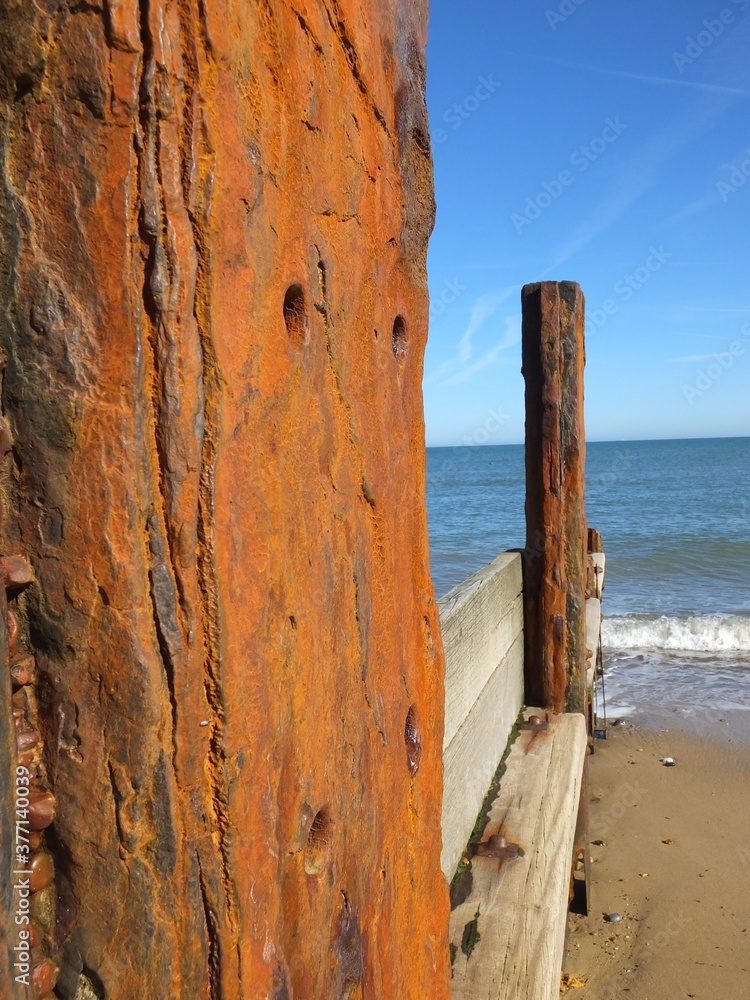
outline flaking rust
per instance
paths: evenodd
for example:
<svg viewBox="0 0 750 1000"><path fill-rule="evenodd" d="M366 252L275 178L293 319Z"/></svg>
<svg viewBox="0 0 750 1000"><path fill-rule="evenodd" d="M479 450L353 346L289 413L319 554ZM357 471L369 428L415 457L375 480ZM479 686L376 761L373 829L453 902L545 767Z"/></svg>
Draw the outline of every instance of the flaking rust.
<svg viewBox="0 0 750 1000"><path fill-rule="evenodd" d="M449 998L448 893L440 868L444 669L437 608L428 569L421 378L429 312L424 263L435 212L425 98L426 0L355 0L328 3L106 0L99 4L11 4L0 24L0 350L2 354L2 535L9 604L5 719L8 753L33 772L31 848L35 861L36 987L68 1000L81 996L238 1000L242 997ZM0 995L10 981L0 953Z"/></svg>

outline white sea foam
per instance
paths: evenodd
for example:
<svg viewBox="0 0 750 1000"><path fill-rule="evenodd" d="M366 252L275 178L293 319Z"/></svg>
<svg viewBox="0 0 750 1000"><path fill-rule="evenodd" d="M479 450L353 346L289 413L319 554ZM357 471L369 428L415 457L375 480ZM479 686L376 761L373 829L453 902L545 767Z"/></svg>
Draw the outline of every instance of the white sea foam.
<svg viewBox="0 0 750 1000"><path fill-rule="evenodd" d="M688 617L641 615L604 618L602 633L603 645L609 649L655 649L712 652L750 651L750 618L735 616L724 616L712 615Z"/></svg>

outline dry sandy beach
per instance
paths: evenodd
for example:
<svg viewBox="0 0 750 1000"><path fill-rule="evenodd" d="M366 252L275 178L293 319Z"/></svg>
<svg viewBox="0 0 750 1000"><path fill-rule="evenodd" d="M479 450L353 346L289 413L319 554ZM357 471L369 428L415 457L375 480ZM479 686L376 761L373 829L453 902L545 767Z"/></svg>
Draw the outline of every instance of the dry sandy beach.
<svg viewBox="0 0 750 1000"><path fill-rule="evenodd" d="M657 724L610 726L607 740L598 740L590 763L593 803L591 808L592 912L588 917L571 917L566 972L589 982L566 993L579 1000L609 1000L629 996L644 1000L748 1000L750 992L750 749L743 712L734 720L714 721L711 738L681 729L661 730ZM621 922L607 923L603 914L621 913ZM666 756L674 757L677 765L668 768L659 761Z"/></svg>

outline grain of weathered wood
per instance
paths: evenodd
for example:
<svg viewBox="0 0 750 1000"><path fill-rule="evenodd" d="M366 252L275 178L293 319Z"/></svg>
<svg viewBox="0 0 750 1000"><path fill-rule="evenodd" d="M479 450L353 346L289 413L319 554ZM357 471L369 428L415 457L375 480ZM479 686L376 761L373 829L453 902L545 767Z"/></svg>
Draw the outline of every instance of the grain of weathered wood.
<svg viewBox="0 0 750 1000"><path fill-rule="evenodd" d="M587 532L584 497L585 441L583 410L584 327L584 297L576 283L547 281L524 286L522 293L522 349L526 407L526 546L524 555L525 643L526 698L557 711L585 711L584 598L587 574Z"/></svg>
<svg viewBox="0 0 750 1000"><path fill-rule="evenodd" d="M451 940L454 952L452 1000L557 1000L563 956L572 850L586 747L586 730L583 716L577 713L553 717L547 732L522 731L513 745L497 799L493 804L483 840L499 832L522 847L525 854L509 861L477 856L472 860L473 887L470 896L454 909L451 918ZM466 955L468 936L473 937L473 949ZM474 933L469 935L466 928L476 920Z"/></svg>
<svg viewBox="0 0 750 1000"><path fill-rule="evenodd" d="M55 996L139 1000L390 998L448 1000L448 898L440 866L444 662L428 560L422 372L429 308L424 260L435 214L425 93L427 0L338 0L328 4L278 0L116 0L71 3L0 0L0 554L28 559L37 580L16 604L17 656L37 669L18 697L41 708L14 721L8 662L0 681L0 918L16 910L10 870L16 733L31 732L34 792L52 791L58 807L37 858L54 857L55 883L33 896L34 966L61 966ZM13 959L0 935L0 999L14 1000Z"/></svg>
<svg viewBox="0 0 750 1000"><path fill-rule="evenodd" d="M446 659L446 688L445 692L446 714L444 747L448 746L492 675L523 629L522 578L521 557L519 553L503 553L490 564L474 574L444 597L439 603L442 636Z"/></svg>
<svg viewBox="0 0 750 1000"><path fill-rule="evenodd" d="M588 542L587 547L589 553L599 553L603 552L603 544L601 532L594 528L588 527Z"/></svg>
<svg viewBox="0 0 750 1000"><path fill-rule="evenodd" d="M441 866L446 877L451 878L470 836L488 788L506 747L510 731L523 703L523 635L520 631L511 648L495 671L469 713L444 752L444 785L442 823L443 843Z"/></svg>

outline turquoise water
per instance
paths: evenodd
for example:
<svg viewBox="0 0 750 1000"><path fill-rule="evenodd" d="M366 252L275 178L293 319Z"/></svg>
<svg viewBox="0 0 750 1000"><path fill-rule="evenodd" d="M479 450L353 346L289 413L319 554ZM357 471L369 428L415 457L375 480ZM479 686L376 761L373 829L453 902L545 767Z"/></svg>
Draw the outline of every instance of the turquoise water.
<svg viewBox="0 0 750 1000"><path fill-rule="evenodd" d="M626 715L661 704L665 711L708 712L750 711L750 438L602 443L587 446L587 510L589 523L602 532L607 559L604 638L610 714ZM427 495L432 571L439 596L505 549L522 547L525 540L523 446L428 449Z"/></svg>

